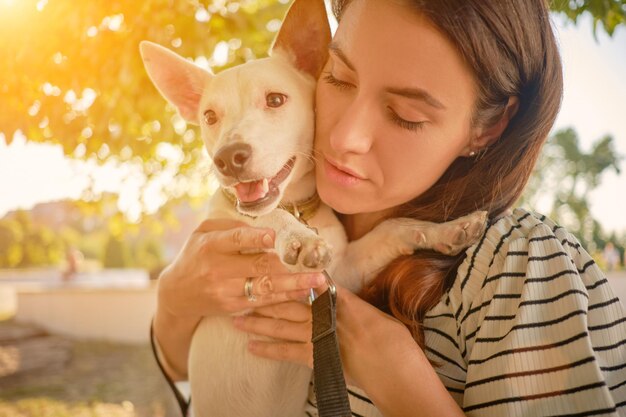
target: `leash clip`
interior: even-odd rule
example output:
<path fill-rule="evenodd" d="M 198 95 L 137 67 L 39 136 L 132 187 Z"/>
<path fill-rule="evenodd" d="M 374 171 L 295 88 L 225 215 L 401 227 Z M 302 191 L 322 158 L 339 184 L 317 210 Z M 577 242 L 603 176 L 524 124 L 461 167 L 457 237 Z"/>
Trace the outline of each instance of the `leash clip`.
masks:
<path fill-rule="evenodd" d="M 329 293 L 330 292 L 331 296 L 336 297 L 336 287 L 334 281 L 326 271 L 327 270 L 323 270 L 322 273 L 325 277 Z M 314 289 L 310 289 L 309 292 L 309 304 L 312 304 L 315 299 L 320 295 L 316 294 Z"/>

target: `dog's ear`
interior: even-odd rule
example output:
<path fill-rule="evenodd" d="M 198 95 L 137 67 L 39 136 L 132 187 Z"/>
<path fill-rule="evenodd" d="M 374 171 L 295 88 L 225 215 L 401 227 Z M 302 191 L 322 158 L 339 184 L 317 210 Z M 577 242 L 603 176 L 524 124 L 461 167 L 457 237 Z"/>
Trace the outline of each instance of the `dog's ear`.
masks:
<path fill-rule="evenodd" d="M 295 62 L 296 67 L 302 71 L 310 74 L 317 79 L 327 59 L 328 51 L 328 46 L 331 40 L 331 32 L 325 7 L 324 0 L 295 0 L 289 9 L 278 34 L 270 51 L 270 56 L 278 50 L 286 52 Z"/>
<path fill-rule="evenodd" d="M 139 46 L 144 65 L 150 78 L 163 97 L 175 106 L 183 118 L 190 123 L 198 124 L 198 112 L 203 90 L 208 80 L 212 77 L 211 73 L 186 60 L 170 50 L 152 42 L 142 41 Z"/>

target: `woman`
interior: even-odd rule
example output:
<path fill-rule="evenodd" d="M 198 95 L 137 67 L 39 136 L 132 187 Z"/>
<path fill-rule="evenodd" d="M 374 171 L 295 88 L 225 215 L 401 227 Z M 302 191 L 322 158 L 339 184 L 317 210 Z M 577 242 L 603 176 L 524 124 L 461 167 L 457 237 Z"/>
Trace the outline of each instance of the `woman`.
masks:
<path fill-rule="evenodd" d="M 626 320 L 624 311 L 597 266 L 572 235 L 543 217 L 521 210 L 507 211 L 519 197 L 556 116 L 563 91 L 560 60 L 544 0 L 484 1 L 338 0 L 333 3 L 339 26 L 330 48 L 330 57 L 317 86 L 316 152 L 318 189 L 321 199 L 339 213 L 351 241 L 360 238 L 384 218 L 401 216 L 441 222 L 478 210 L 489 210 L 491 222 L 480 242 L 456 258 L 423 252 L 397 259 L 357 296 L 338 289 L 338 329 L 345 374 L 349 382 L 353 415 L 392 416 L 626 415 Z M 318 275 L 288 275 L 274 256 L 239 256 L 239 249 L 272 247 L 273 231 L 252 229 L 229 221 L 206 221 L 192 235 L 180 255 L 161 276 L 154 330 L 168 374 L 175 379 L 185 379 L 187 353 L 192 332 L 202 316 L 237 311 L 252 307 L 242 291 L 246 277 L 272 272 L 275 291 L 256 298 L 256 315 L 234 319 L 238 329 L 283 340 L 275 343 L 253 342 L 248 348 L 258 356 L 312 365 L 310 308 L 294 300 L 304 297 L 307 288 L 320 286 Z M 313 395 L 305 413 L 315 415 Z"/>

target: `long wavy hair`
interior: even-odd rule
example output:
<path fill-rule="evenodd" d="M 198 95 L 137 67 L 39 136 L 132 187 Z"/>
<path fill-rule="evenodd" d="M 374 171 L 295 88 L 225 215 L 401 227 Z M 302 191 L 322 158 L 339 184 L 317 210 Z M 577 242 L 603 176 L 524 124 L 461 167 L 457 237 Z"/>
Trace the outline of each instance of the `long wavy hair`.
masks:
<path fill-rule="evenodd" d="M 475 127 L 488 127 L 501 119 L 510 97 L 518 97 L 519 106 L 500 138 L 473 158 L 458 158 L 430 189 L 415 199 L 397 208 L 393 215 L 437 222 L 442 222 L 468 214 L 476 210 L 487 210 L 491 219 L 500 216 L 518 200 L 526 184 L 559 110 L 562 96 L 562 74 L 561 61 L 545 0 L 395 0 L 428 19 L 452 42 L 473 72 L 478 88 L 477 99 L 474 106 L 471 124 Z M 438 303 L 455 280 L 458 267 L 463 260 L 464 254 L 450 257 L 427 251 L 419 252 L 398 258 L 382 271 L 360 294 L 364 299 L 401 320 L 411 331 L 418 344 L 424 348 L 424 336 L 421 324 L 426 313 Z M 351 0 L 332 0 L 333 13 L 339 22 Z"/>

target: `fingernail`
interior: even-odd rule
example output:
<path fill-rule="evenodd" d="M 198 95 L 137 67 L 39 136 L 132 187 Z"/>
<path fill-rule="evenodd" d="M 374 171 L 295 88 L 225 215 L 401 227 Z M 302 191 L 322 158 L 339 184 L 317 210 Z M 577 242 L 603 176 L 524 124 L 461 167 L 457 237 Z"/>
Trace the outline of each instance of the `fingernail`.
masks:
<path fill-rule="evenodd" d="M 234 326 L 239 327 L 240 327 L 243 325 L 245 318 L 242 316 L 237 316 L 233 318 L 233 322 Z"/>
<path fill-rule="evenodd" d="M 323 284 L 325 282 L 325 278 L 324 275 L 320 274 L 316 274 L 312 276 L 310 282 L 313 287 L 316 287 Z"/>
<path fill-rule="evenodd" d="M 254 350 L 258 349 L 259 346 L 258 342 L 254 341 L 249 341 L 248 344 L 248 348 L 250 351 L 254 351 Z"/>
<path fill-rule="evenodd" d="M 265 234 L 262 239 L 263 245 L 268 248 L 273 248 L 274 246 L 273 240 L 270 234 Z"/>

